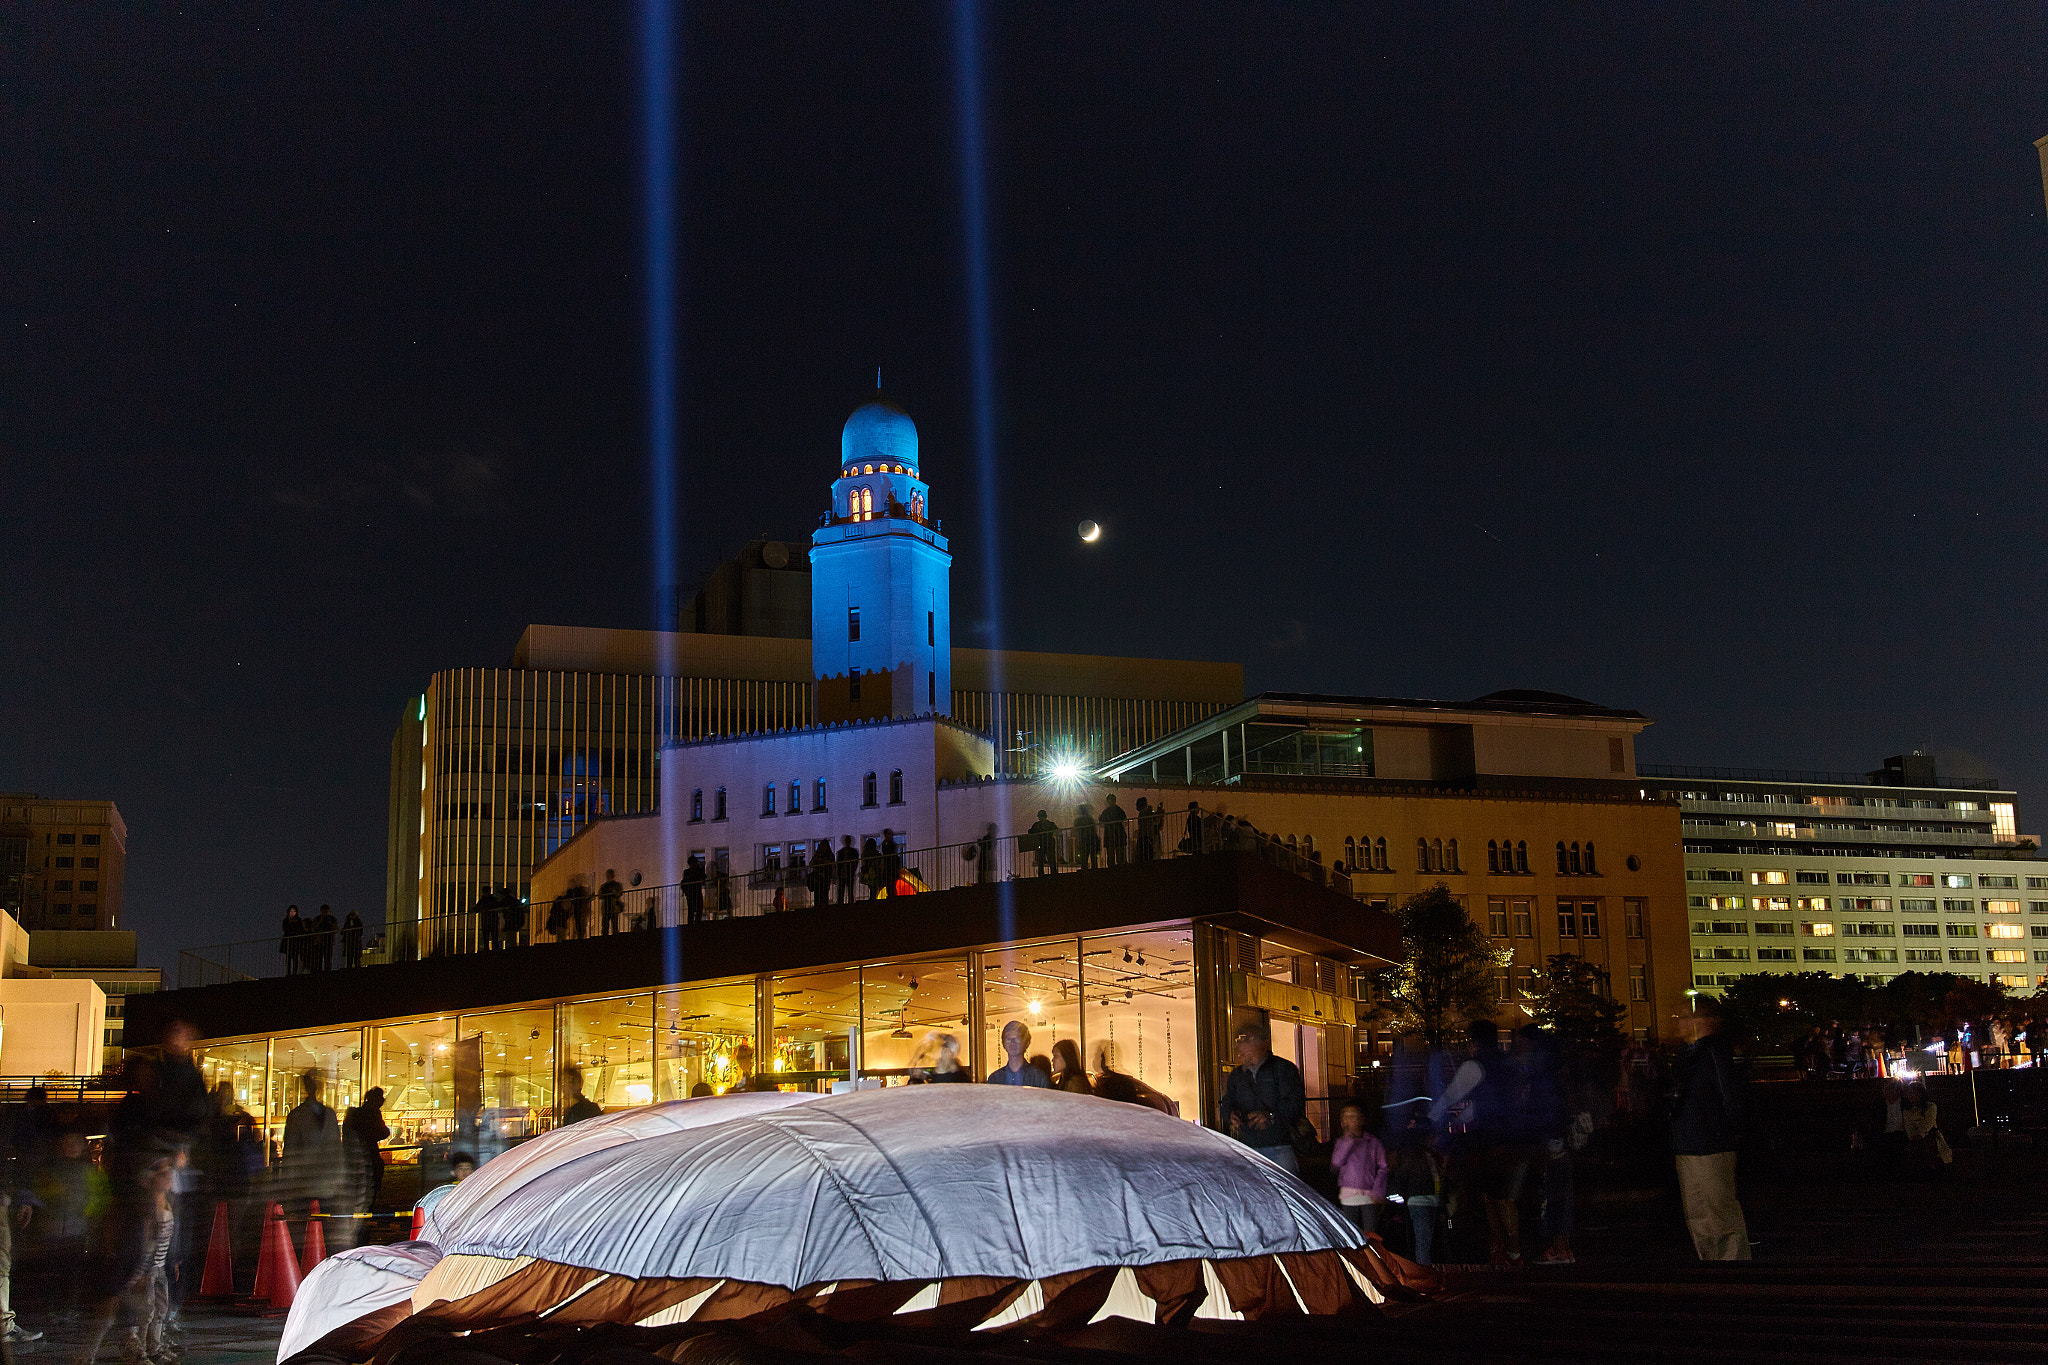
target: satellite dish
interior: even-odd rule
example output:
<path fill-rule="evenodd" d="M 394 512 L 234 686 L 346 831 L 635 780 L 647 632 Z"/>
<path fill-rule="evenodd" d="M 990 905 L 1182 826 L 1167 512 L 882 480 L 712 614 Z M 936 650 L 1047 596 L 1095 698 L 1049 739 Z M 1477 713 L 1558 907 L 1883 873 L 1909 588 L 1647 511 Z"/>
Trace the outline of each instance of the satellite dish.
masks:
<path fill-rule="evenodd" d="M 761 555 L 763 563 L 771 569 L 781 569 L 787 567 L 789 560 L 788 548 L 783 542 L 769 541 L 763 545 Z"/>
<path fill-rule="evenodd" d="M 1102 531 L 1098 523 L 1092 520 L 1085 520 L 1079 524 L 1078 531 L 1081 540 L 1085 543 L 1094 543 L 1101 537 Z"/>

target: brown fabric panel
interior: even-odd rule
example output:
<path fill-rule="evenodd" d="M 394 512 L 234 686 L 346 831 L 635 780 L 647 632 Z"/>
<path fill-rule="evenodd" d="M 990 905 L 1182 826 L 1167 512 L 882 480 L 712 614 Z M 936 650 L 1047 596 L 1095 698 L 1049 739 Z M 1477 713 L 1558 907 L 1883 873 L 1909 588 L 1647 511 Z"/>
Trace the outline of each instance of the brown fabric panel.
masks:
<path fill-rule="evenodd" d="M 1182 1259 L 1133 1269 L 1140 1291 L 1157 1303 L 1157 1321 L 1162 1325 L 1183 1326 L 1206 1299 L 1207 1293 L 1199 1259 Z"/>
<path fill-rule="evenodd" d="M 882 1281 L 842 1287 L 825 1299 L 821 1311 L 824 1316 L 839 1321 L 856 1322 L 885 1318 L 893 1314 L 927 1285 L 930 1281 L 886 1282 Z"/>
<path fill-rule="evenodd" d="M 775 1285 L 729 1280 L 720 1288 L 692 1316 L 692 1322 L 703 1322 L 749 1318 L 756 1314 L 791 1302 L 795 1297 L 794 1291 Z"/>
<path fill-rule="evenodd" d="M 603 1272 L 545 1262 L 535 1262 L 475 1293 L 456 1300 L 439 1302 L 393 1326 L 379 1342 L 374 1360 L 377 1365 L 386 1365 L 400 1350 L 415 1340 L 530 1322 L 546 1309 L 560 1303 Z"/>
<path fill-rule="evenodd" d="M 332 1330 L 305 1349 L 310 1352 L 338 1355 L 354 1359 L 368 1359 L 384 1336 L 394 1327 L 411 1316 L 411 1304 L 408 1298 L 369 1313 Z"/>
<path fill-rule="evenodd" d="M 1281 1275 L 1277 1264 L 1270 1255 L 1226 1260 L 1219 1259 L 1211 1262 L 1228 1295 L 1231 1308 L 1249 1319 L 1276 1316 L 1299 1315 L 1300 1311 L 1293 1292 Z"/>
<path fill-rule="evenodd" d="M 1334 1315 L 1356 1311 L 1361 1298 L 1336 1250 L 1283 1254 L 1278 1257 L 1310 1315 Z"/>
<path fill-rule="evenodd" d="M 657 1277 L 637 1280 L 615 1276 L 568 1303 L 558 1312 L 547 1315 L 550 1322 L 588 1324 L 611 1322 L 631 1324 L 700 1293 L 719 1282 L 713 1277 Z"/>
<path fill-rule="evenodd" d="M 1099 1267 L 1042 1277 L 1038 1281 L 1044 1305 L 1041 1310 L 995 1331 L 1003 1334 L 1034 1335 L 1064 1330 L 1085 1324 L 1107 1299 L 1119 1267 Z M 989 1317 L 1001 1310 L 992 1307 Z M 1002 1300 L 1005 1307 L 1014 1296 Z M 1028 1281 L 1019 1283 L 1021 1293 Z"/>
<path fill-rule="evenodd" d="M 1414 1300 L 1443 1292 L 1444 1286 L 1441 1274 L 1432 1267 L 1425 1267 L 1389 1251 L 1377 1234 L 1368 1234 L 1366 1247 L 1337 1253 L 1348 1259 L 1386 1296 L 1393 1299 Z"/>
<path fill-rule="evenodd" d="M 979 1299 L 997 1295 L 1016 1281 L 1008 1277 L 982 1276 L 955 1276 L 940 1281 L 939 1306 L 945 1306 L 971 1299 Z"/>

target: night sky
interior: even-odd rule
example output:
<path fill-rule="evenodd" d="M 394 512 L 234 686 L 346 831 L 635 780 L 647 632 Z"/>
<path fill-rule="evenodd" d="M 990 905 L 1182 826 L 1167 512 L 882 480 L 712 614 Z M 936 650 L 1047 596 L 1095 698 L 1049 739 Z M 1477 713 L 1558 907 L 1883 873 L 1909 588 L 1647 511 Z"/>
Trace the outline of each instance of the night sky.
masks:
<path fill-rule="evenodd" d="M 1000 5 L 985 28 L 1006 642 L 1011 647 L 1242 660 L 1250 688 L 1458 698 L 1534 686 L 1648 712 L 1643 761 L 1862 769 L 1915 744 L 1962 752 L 2022 791 L 2022 826 L 2048 826 L 2041 469 L 2048 244 L 2034 138 L 2048 132 L 2048 21 L 2039 7 L 2038 6 Z M 402 704 L 440 667 L 504 664 L 527 622 L 641 626 L 652 620 L 636 37 L 629 9 L 416 5 L 11 6 L 4 22 L 4 471 L 0 516 L 0 788 L 116 800 L 130 825 L 128 911 L 148 961 L 175 968 L 177 947 L 270 933 L 286 900 L 381 912 L 389 741 Z M 757 533 L 803 537 L 825 505 L 840 423 L 883 367 L 887 389 L 918 420 L 935 509 L 954 541 L 956 640 L 987 641 L 972 431 L 950 10 L 871 4 L 686 5 L 679 48 L 681 567 L 692 577 Z"/>

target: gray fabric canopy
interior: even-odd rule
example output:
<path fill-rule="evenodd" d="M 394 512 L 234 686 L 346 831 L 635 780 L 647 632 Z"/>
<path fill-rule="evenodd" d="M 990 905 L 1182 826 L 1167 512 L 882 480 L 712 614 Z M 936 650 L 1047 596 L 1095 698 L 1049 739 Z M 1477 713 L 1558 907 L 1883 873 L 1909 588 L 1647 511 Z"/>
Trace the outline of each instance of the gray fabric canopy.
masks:
<path fill-rule="evenodd" d="M 450 1256 L 524 1257 L 633 1277 L 715 1277 L 790 1288 L 836 1281 L 937 1279 L 964 1275 L 1032 1279 L 1090 1267 L 1141 1266 L 1191 1258 L 1239 1258 L 1360 1246 L 1352 1225 L 1296 1178 L 1227 1137 L 1142 1107 L 1059 1092 L 986 1086 L 922 1086 L 830 1096 L 771 1112 L 738 1112 L 723 1121 L 587 1152 L 441 1220 L 441 1249 Z M 732 1102 L 700 1101 L 707 1112 Z"/>

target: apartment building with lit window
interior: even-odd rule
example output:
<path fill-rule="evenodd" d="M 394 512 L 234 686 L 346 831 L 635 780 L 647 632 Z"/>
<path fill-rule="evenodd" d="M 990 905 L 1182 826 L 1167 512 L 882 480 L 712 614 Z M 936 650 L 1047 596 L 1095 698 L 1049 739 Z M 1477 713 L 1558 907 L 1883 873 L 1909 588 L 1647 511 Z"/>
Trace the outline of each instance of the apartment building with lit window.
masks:
<path fill-rule="evenodd" d="M 49 799 L 33 793 L 0 793 L 0 911 L 14 916 L 30 933 L 46 930 L 102 930 L 122 927 L 126 826 L 113 801 Z"/>
<path fill-rule="evenodd" d="M 1907 971 L 1949 972 L 2025 992 L 2048 984 L 2048 862 L 2019 834 L 2014 793 L 1993 783 L 1956 784 L 1942 779 L 1932 756 L 1898 755 L 1868 774 L 1642 766 L 1646 791 L 1677 801 L 1681 809 L 1693 988 L 1718 990 L 1750 973 L 1820 971 L 1877 982 Z"/>

